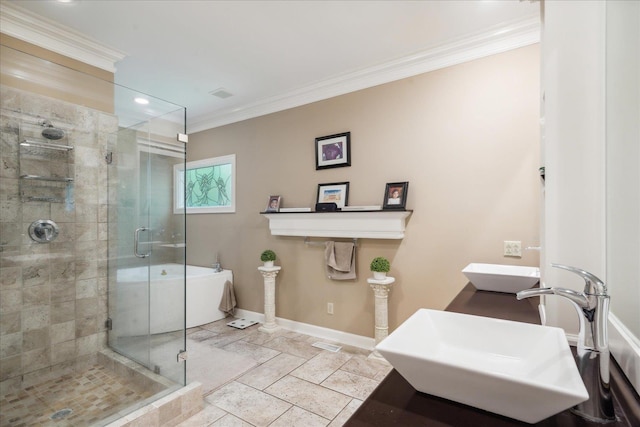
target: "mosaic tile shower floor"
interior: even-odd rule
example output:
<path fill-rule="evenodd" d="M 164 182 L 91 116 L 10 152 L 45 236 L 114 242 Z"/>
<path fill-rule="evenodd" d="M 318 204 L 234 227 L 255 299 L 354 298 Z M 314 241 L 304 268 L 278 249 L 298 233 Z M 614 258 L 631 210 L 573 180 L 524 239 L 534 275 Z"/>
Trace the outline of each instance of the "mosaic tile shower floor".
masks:
<path fill-rule="evenodd" d="M 89 425 L 131 405 L 131 402 L 148 398 L 154 393 L 146 391 L 132 381 L 123 378 L 102 366 L 96 365 L 82 372 L 67 375 L 12 393 L 0 397 L 0 427 L 43 426 L 49 426 L 64 427 Z M 51 419 L 53 414 L 64 409 L 72 409 L 71 413 L 59 419 Z"/>

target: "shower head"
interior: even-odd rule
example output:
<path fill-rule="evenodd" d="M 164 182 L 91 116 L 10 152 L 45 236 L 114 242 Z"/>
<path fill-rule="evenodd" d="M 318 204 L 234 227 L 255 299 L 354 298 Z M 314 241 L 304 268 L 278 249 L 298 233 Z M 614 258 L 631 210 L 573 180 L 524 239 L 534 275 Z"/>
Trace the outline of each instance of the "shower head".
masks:
<path fill-rule="evenodd" d="M 54 127 L 49 120 L 44 120 L 41 124 L 44 128 L 42 132 L 42 136 L 47 139 L 52 140 L 57 140 L 62 139 L 65 135 L 64 130 Z"/>

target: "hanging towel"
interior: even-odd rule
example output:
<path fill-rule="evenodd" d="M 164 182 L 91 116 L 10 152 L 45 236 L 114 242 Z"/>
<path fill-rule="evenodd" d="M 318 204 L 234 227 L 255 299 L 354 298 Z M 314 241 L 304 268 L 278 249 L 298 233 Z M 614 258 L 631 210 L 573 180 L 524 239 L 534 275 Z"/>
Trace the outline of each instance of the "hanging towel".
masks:
<path fill-rule="evenodd" d="M 230 315 L 233 316 L 234 314 L 234 310 L 237 304 L 233 286 L 233 283 L 228 280 L 225 283 L 223 292 L 221 300 L 218 309 L 223 312 L 228 316 Z"/>
<path fill-rule="evenodd" d="M 327 241 L 325 244 L 325 256 L 327 273 L 329 278 L 333 280 L 351 280 L 356 279 L 355 264 L 355 243 Z"/>

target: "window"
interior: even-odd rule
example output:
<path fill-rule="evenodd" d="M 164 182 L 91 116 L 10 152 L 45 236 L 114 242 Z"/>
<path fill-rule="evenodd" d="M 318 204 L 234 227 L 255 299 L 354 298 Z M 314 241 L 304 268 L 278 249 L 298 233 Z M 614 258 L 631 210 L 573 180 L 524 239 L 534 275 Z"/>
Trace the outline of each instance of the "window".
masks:
<path fill-rule="evenodd" d="M 184 213 L 186 204 L 186 213 L 222 213 L 235 212 L 235 154 L 186 163 L 186 174 L 183 164 L 174 165 L 174 213 Z"/>

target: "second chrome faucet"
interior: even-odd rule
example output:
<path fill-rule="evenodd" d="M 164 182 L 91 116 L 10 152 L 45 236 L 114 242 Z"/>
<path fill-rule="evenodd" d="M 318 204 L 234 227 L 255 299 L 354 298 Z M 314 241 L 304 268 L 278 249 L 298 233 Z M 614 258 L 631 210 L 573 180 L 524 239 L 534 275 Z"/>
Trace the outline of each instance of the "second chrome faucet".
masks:
<path fill-rule="evenodd" d="M 573 408 L 573 412 L 591 421 L 608 422 L 615 420 L 614 410 L 610 390 L 608 331 L 607 326 L 610 300 L 605 283 L 593 274 L 579 268 L 557 264 L 551 266 L 575 273 L 584 279 L 585 285 L 583 292 L 579 292 L 569 289 L 552 287 L 523 290 L 515 294 L 518 300 L 534 296 L 549 295 L 556 295 L 564 297 L 572 302 L 578 313 L 580 322 L 576 361 L 578 369 L 589 394 L 589 399 Z"/>

